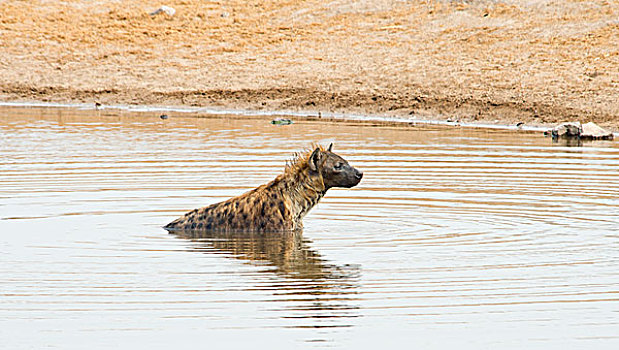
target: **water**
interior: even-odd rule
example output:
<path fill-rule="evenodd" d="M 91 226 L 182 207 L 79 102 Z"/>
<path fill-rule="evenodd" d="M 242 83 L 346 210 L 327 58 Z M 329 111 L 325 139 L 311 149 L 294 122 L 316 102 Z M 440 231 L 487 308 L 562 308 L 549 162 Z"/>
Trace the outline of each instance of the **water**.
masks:
<path fill-rule="evenodd" d="M 189 118 L 173 117 L 164 121 L 151 113 L 77 111 L 68 109 L 26 109 L 4 107 L 0 111 L 0 337 L 6 349 L 156 348 L 320 348 L 523 349 L 616 349 L 619 345 L 619 143 L 599 142 L 571 148 L 535 134 L 467 129 L 403 128 L 298 122 L 290 126 L 273 126 L 263 119 Z M 334 143 L 334 149 L 366 174 L 358 188 L 331 190 L 305 219 L 303 236 L 170 235 L 160 227 L 188 210 L 234 196 L 276 177 L 294 152 L 307 148 L 311 142 Z"/>

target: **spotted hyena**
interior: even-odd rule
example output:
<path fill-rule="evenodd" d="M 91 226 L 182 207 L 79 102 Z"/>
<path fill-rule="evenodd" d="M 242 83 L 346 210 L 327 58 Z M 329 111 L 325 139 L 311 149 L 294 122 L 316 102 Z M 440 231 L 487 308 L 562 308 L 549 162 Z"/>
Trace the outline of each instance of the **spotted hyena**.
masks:
<path fill-rule="evenodd" d="M 330 188 L 337 187 L 351 188 L 357 185 L 364 174 L 353 167 L 343 158 L 332 152 L 332 143 L 327 150 L 318 145 L 314 150 L 296 154 L 294 158 L 288 163 L 283 173 L 270 182 L 241 195 L 222 202 L 205 207 L 192 210 L 164 227 L 168 230 L 260 231 L 265 232 L 302 230 L 302 219 L 318 202 Z"/>

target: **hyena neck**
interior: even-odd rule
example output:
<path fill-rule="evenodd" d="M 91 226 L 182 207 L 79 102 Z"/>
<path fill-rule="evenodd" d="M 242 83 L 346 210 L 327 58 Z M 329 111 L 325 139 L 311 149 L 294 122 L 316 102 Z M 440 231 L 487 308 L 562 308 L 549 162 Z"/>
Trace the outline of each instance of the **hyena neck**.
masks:
<path fill-rule="evenodd" d="M 286 182 L 287 186 L 287 190 L 291 213 L 296 228 L 302 228 L 302 219 L 318 202 L 325 194 L 327 190 L 320 175 L 310 174 L 308 170 L 298 172 L 293 178 Z"/>

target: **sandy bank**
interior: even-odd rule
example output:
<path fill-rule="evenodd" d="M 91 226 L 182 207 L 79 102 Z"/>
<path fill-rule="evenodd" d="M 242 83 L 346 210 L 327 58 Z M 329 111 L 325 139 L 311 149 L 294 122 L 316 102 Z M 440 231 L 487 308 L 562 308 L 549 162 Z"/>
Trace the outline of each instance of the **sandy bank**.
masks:
<path fill-rule="evenodd" d="M 174 16 L 148 14 L 163 3 L 159 1 L 7 1 L 2 2 L 0 21 L 0 101 L 95 102 L 107 104 L 133 104 L 207 106 L 239 109 L 353 113 L 510 124 L 523 121 L 530 125 L 542 125 L 567 120 L 591 121 L 619 131 L 619 2 L 598 0 L 470 1 L 329 1 L 224 1 L 172 0 L 163 2 L 177 10 Z"/>

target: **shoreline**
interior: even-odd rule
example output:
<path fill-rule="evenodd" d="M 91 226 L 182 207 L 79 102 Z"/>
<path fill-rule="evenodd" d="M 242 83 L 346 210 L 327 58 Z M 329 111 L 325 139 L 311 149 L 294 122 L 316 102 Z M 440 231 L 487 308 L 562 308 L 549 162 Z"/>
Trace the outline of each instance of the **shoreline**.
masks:
<path fill-rule="evenodd" d="M 113 109 L 135 112 L 163 111 L 188 114 L 262 116 L 287 116 L 302 117 L 308 120 L 372 122 L 391 123 L 395 125 L 412 124 L 542 132 L 560 123 L 573 120 L 554 115 L 539 116 L 535 114 L 538 110 L 527 107 L 524 111 L 514 104 L 501 104 L 494 102 L 480 103 L 490 110 L 475 117 L 463 116 L 462 111 L 471 109 L 476 102 L 455 105 L 454 101 L 442 103 L 435 100 L 427 104 L 425 108 L 411 109 L 411 107 L 388 108 L 389 103 L 395 103 L 395 99 L 385 99 L 381 102 L 379 98 L 371 97 L 365 99 L 374 102 L 371 106 L 359 104 L 357 97 L 355 106 L 347 106 L 341 101 L 349 97 L 340 97 L 327 105 L 312 101 L 299 104 L 289 100 L 303 101 L 307 99 L 307 93 L 299 93 L 302 89 L 291 90 L 275 89 L 274 93 L 244 90 L 237 91 L 155 92 L 143 92 L 140 99 L 136 100 L 134 91 L 128 97 L 126 92 L 110 90 L 94 91 L 73 91 L 50 87 L 40 89 L 32 87 L 14 92 L 4 89 L 0 91 L 0 106 L 29 107 L 53 107 L 87 109 L 96 109 L 95 103 L 102 104 L 100 110 Z M 576 120 L 593 121 L 619 135 L 619 129 L 611 122 L 600 121 L 596 118 L 573 118 Z M 266 103 L 258 99 L 275 100 L 286 101 Z M 209 101 L 212 105 L 206 106 L 199 102 Z M 413 101 L 421 101 L 419 97 L 414 97 Z M 519 127 L 515 125 L 519 123 L 524 123 Z M 315 97 L 317 93 L 310 93 Z"/>
<path fill-rule="evenodd" d="M 147 105 L 129 105 L 125 104 L 96 106 L 90 103 L 69 103 L 32 101 L 28 102 L 6 101 L 0 101 L 0 108 L 6 107 L 11 108 L 36 108 L 45 109 L 49 108 L 72 109 L 84 111 L 116 111 L 132 113 L 176 113 L 169 117 L 196 118 L 245 118 L 269 120 L 273 117 L 290 117 L 294 122 L 305 121 L 333 123 L 343 123 L 366 124 L 407 128 L 412 127 L 438 127 L 493 130 L 533 133 L 544 133 L 549 127 L 544 126 L 533 126 L 527 125 L 519 126 L 504 124 L 464 123 L 456 121 L 446 121 L 435 119 L 414 119 L 391 116 L 367 115 L 325 112 L 319 116 L 316 112 L 276 110 L 272 111 L 262 110 L 225 109 L 205 107 Z M 619 133 L 614 133 L 614 137 L 619 137 Z"/>

